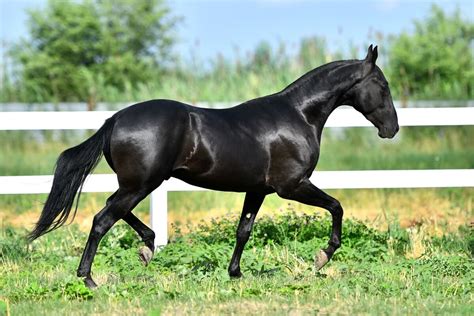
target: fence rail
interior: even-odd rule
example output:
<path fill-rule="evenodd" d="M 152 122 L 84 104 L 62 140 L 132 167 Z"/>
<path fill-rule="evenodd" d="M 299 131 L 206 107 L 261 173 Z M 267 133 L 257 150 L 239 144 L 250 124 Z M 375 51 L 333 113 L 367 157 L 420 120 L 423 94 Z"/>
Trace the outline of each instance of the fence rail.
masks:
<path fill-rule="evenodd" d="M 432 188 L 455 187 L 474 187 L 474 169 L 427 169 L 423 170 L 385 170 L 315 171 L 310 179 L 315 185 L 323 189 L 365 189 L 388 188 Z M 53 175 L 40 175 L 38 176 L 0 176 L 0 194 L 38 194 L 49 193 L 51 188 Z M 115 174 L 94 174 L 87 177 L 82 192 L 114 192 L 119 188 Z M 166 191 L 207 191 L 207 189 L 192 185 L 175 178 L 171 178 L 159 187 Z"/>
<path fill-rule="evenodd" d="M 104 122 L 108 118 L 113 115 L 116 111 L 67 111 L 65 112 L 0 112 L 0 130 L 71 130 L 98 129 Z M 445 126 L 468 125 L 474 125 L 474 107 L 462 107 L 458 108 L 399 108 L 397 111 L 400 126 Z M 335 110 L 326 123 L 325 127 L 366 127 L 373 126 L 362 115 L 352 108 L 347 107 L 343 107 Z"/>
<path fill-rule="evenodd" d="M 316 171 L 311 178 L 312 183 L 324 189 L 387 188 L 416 188 L 429 187 L 433 188 L 450 187 L 474 187 L 474 169 L 445 169 L 441 170 L 378 170 L 356 171 Z M 100 111 L 92 112 L 76 111 L 74 112 L 0 112 L 0 130 L 53 130 L 96 129 L 100 127 L 107 118 L 113 115 L 114 111 Z M 400 126 L 441 126 L 474 125 L 474 108 L 410 108 L 397 110 Z M 151 225 L 156 234 L 155 245 L 165 245 L 168 239 L 167 228 L 167 193 L 171 191 L 200 191 L 205 189 L 188 184 L 177 179 L 170 179 L 151 194 Z M 52 183 L 52 176 L 0 176 L 0 194 L 31 194 L 48 193 Z M 362 115 L 351 108 L 339 108 L 329 117 L 326 127 L 363 127 L 372 125 Z M 114 192 L 118 187 L 115 175 L 109 174 L 95 174 L 88 177 L 84 186 L 83 192 Z"/>

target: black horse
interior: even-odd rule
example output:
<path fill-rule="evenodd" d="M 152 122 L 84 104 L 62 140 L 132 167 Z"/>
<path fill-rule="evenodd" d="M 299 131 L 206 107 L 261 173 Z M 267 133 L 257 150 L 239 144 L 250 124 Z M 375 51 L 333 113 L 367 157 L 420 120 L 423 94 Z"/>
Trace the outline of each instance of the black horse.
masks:
<path fill-rule="evenodd" d="M 204 109 L 169 100 L 153 100 L 133 105 L 116 113 L 91 137 L 77 146 L 66 150 L 58 158 L 52 188 L 38 222 L 28 237 L 32 240 L 64 224 L 70 214 L 77 196 L 78 201 L 85 178 L 94 168 L 103 154 L 118 178 L 119 189 L 109 197 L 105 206 L 95 217 L 77 273 L 89 287 L 97 286 L 91 277 L 91 266 L 100 240 L 118 220 L 123 219 L 140 235 L 146 246 L 140 249 L 140 258 L 148 265 L 154 251 L 154 232 L 132 214 L 133 208 L 165 180 L 175 177 L 194 185 L 224 191 L 246 192 L 242 213 L 238 227 L 236 245 L 228 270 L 230 277 L 241 277 L 240 258 L 251 231 L 257 213 L 266 195 L 276 192 L 280 197 L 327 209 L 332 214 L 332 231 L 328 245 L 316 255 L 315 264 L 318 269 L 325 265 L 340 246 L 343 210 L 339 202 L 312 184 L 309 179 L 318 162 L 322 129 L 328 117 L 334 109 L 343 104 L 351 105 L 376 126 L 380 137 L 393 138 L 399 129 L 397 116 L 387 82 L 381 70 L 376 66 L 377 48 L 370 45 L 365 60 L 349 60 L 332 62 L 312 70 L 278 93 L 252 100 L 228 109 Z"/>

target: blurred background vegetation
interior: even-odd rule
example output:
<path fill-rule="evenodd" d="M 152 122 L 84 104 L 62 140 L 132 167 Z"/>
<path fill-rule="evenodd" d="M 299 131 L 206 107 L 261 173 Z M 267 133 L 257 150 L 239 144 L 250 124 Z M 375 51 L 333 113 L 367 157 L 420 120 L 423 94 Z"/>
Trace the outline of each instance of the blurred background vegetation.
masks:
<path fill-rule="evenodd" d="M 65 102 L 86 102 L 90 111 L 105 103 L 107 108 L 116 109 L 130 103 L 157 98 L 169 98 L 194 103 L 199 101 L 220 102 L 237 102 L 279 91 L 307 71 L 332 60 L 362 58 L 368 43 L 350 44 L 347 49 L 330 49 L 326 38 L 320 35 L 302 38 L 296 50 L 291 53 L 287 43 L 282 42 L 276 47 L 265 41 L 261 42 L 243 57 L 229 59 L 221 55 L 205 61 L 200 58 L 197 46 L 190 60 L 174 53 L 178 27 L 184 20 L 172 12 L 167 3 L 161 0 L 138 1 L 81 0 L 77 1 L 50 1 L 42 8 L 28 11 L 29 37 L 11 45 L 4 59 L 0 91 L 0 102 L 38 103 L 35 110 L 65 109 L 50 105 Z M 474 26 L 472 20 L 462 18 L 461 11 L 447 12 L 434 4 L 424 18 L 413 22 L 413 30 L 397 34 L 375 34 L 380 48 L 379 64 L 388 78 L 394 99 L 401 101 L 401 106 L 411 106 L 415 100 L 423 100 L 421 106 L 434 106 L 434 100 L 443 100 L 442 106 L 460 106 L 473 99 L 474 70 L 473 65 Z M 455 127 L 404 127 L 395 140 L 380 140 L 371 128 L 330 129 L 325 131 L 318 170 L 407 169 L 474 168 L 474 128 L 470 126 Z M 407 226 L 425 221 L 429 222 L 450 221 L 458 224 L 472 220 L 472 188 L 453 189 L 339 190 L 332 193 L 346 206 L 347 214 L 370 219 L 393 216 L 402 219 Z M 92 131 L 1 131 L 0 136 L 0 175 L 24 175 L 51 174 L 57 157 L 61 151 L 82 141 Z M 239 213 L 243 195 L 206 192 L 197 192 L 190 194 L 170 194 L 170 222 L 181 222 L 184 217 L 197 220 L 231 211 Z M 45 195 L 0 196 L 0 222 L 21 225 L 31 225 L 41 208 Z M 75 222 L 90 224 L 92 216 L 101 208 L 106 197 L 102 194 L 87 194 L 83 196 L 81 213 L 88 218 Z M 305 207 L 290 205 L 276 197 L 268 197 L 263 210 L 275 210 Z M 138 207 L 138 213 L 146 218 L 149 205 L 147 200 Z M 112 172 L 103 161 L 95 172 L 108 173 Z"/>
<path fill-rule="evenodd" d="M 220 55 L 215 56 L 207 68 L 196 52 L 191 61 L 185 62 L 182 57 L 172 52 L 176 37 L 175 28 L 183 19 L 175 16 L 164 1 L 119 1 L 103 0 L 98 1 L 49 1 L 44 8 L 29 11 L 29 38 L 21 40 L 10 47 L 4 67 L 0 97 L 0 102 L 66 102 L 73 101 L 88 102 L 90 110 L 94 108 L 97 102 L 126 102 L 157 98 L 170 98 L 192 102 L 201 101 L 239 101 L 271 93 L 284 87 L 307 71 L 320 65 L 337 59 L 361 58 L 366 44 L 352 45 L 346 50 L 330 50 L 324 36 L 314 36 L 301 39 L 296 54 L 288 54 L 287 44 L 282 41 L 277 49 L 264 40 L 243 58 L 229 60 Z M 472 99 L 474 79 L 473 54 L 474 25 L 471 21 L 463 19 L 459 9 L 451 13 L 445 12 L 435 4 L 425 18 L 414 22 L 413 32 L 393 35 L 377 33 L 381 54 L 379 61 L 389 80 L 394 98 L 403 100 L 412 99 Z"/>

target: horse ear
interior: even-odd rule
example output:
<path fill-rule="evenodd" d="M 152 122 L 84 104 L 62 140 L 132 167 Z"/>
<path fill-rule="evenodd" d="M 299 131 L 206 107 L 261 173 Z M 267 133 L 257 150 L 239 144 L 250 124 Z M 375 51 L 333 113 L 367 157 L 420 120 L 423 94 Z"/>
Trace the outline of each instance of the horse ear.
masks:
<path fill-rule="evenodd" d="M 366 55 L 365 61 L 370 61 L 372 58 L 373 45 L 371 44 L 368 48 L 367 57 Z"/>
<path fill-rule="evenodd" d="M 371 44 L 368 49 L 368 51 L 367 55 L 365 59 L 365 62 L 375 64 L 376 60 L 378 56 L 378 45 L 377 47 L 376 45 L 374 49 L 372 44 Z"/>
<path fill-rule="evenodd" d="M 373 53 L 372 56 L 372 61 L 375 65 L 375 63 L 378 57 L 378 46 L 375 46 L 372 52 Z"/>
<path fill-rule="evenodd" d="M 372 44 L 368 47 L 368 52 L 366 57 L 363 63 L 363 74 L 364 78 L 367 75 L 374 69 L 376 60 L 378 56 L 378 54 L 377 46 L 376 45 L 374 49 Z"/>

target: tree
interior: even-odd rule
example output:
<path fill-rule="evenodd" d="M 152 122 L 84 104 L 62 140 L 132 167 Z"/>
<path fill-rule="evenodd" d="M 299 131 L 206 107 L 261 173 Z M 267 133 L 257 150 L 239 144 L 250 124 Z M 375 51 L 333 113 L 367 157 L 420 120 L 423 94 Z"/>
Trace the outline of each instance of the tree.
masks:
<path fill-rule="evenodd" d="M 416 97 L 453 98 L 473 98 L 474 75 L 472 47 L 474 38 L 474 26 L 472 22 L 463 20 L 459 8 L 452 15 L 448 15 L 435 5 L 433 5 L 430 14 L 424 21 L 414 21 L 415 30 L 412 34 L 404 33 L 391 38 L 391 44 L 389 53 L 389 75 L 396 94 L 406 98 L 412 96 Z"/>
<path fill-rule="evenodd" d="M 30 40 L 23 40 L 14 46 L 11 57 L 21 65 L 19 72 L 19 80 L 26 89 L 34 92 L 30 101 L 53 99 L 57 101 L 88 101 L 92 106 L 97 100 L 97 89 L 106 86 L 112 86 L 121 90 L 128 84 L 136 85 L 156 77 L 171 58 L 170 52 L 174 42 L 172 30 L 179 19 L 172 16 L 167 6 L 160 0 L 113 1 L 109 0 L 59 1 L 50 0 L 45 9 L 29 11 L 29 26 Z"/>

